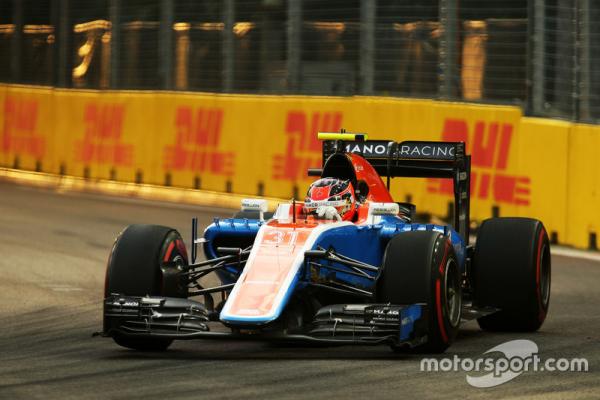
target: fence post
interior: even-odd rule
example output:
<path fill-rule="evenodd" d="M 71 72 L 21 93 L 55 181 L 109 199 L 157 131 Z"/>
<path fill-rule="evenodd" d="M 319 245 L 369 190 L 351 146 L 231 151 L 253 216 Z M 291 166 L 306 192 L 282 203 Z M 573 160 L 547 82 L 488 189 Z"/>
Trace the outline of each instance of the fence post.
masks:
<path fill-rule="evenodd" d="M 169 0 L 161 0 L 160 16 L 159 57 L 159 66 L 162 89 L 173 89 L 173 57 L 174 53 L 173 48 L 174 43 L 173 38 L 173 26 L 174 18 L 173 1 Z"/>
<path fill-rule="evenodd" d="M 459 25 L 458 10 L 458 0 L 440 0 L 439 5 L 439 9 L 440 21 L 442 25 L 443 33 L 440 43 L 439 64 L 440 62 L 440 96 L 447 99 L 456 98 L 458 94 L 459 73 L 457 64 L 459 52 L 458 45 L 458 29 Z"/>
<path fill-rule="evenodd" d="M 233 27 L 235 20 L 235 9 L 234 0 L 224 0 L 223 15 L 224 28 L 223 31 L 223 45 L 222 49 L 223 65 L 223 79 L 222 88 L 223 92 L 232 92 L 234 84 L 234 74 L 235 40 L 233 31 Z"/>
<path fill-rule="evenodd" d="M 22 58 L 23 36 L 23 4 L 24 0 L 13 0 L 13 13 L 12 18 L 14 26 L 14 30 L 11 42 L 11 61 L 10 59 L 11 77 L 12 81 L 16 83 L 20 82 L 22 78 Z"/>
<path fill-rule="evenodd" d="M 69 8 L 70 10 L 70 0 L 58 0 L 52 8 L 53 23 L 55 27 L 55 49 L 56 59 L 54 63 L 56 70 L 54 73 L 55 78 L 54 83 L 59 87 L 68 87 L 72 86 L 72 70 L 71 55 L 69 52 L 72 34 L 70 31 L 71 26 Z"/>
<path fill-rule="evenodd" d="M 361 20 L 360 31 L 360 66 L 361 88 L 361 94 L 368 95 L 373 94 L 374 88 L 374 67 L 375 45 L 376 0 L 361 0 L 360 16 Z"/>
<path fill-rule="evenodd" d="M 533 58 L 532 79 L 532 107 L 534 115 L 543 115 L 545 108 L 545 84 L 546 80 L 545 75 L 545 6 L 545 0 L 534 0 L 533 9 L 533 42 L 532 40 L 533 49 L 532 54 Z"/>
<path fill-rule="evenodd" d="M 109 9 L 109 13 L 111 24 L 111 31 L 110 52 L 111 56 L 110 65 L 110 87 L 114 89 L 120 87 L 120 55 L 121 11 L 121 0 L 110 0 Z"/>
<path fill-rule="evenodd" d="M 591 119 L 590 106 L 590 89 L 591 85 L 590 66 L 590 50 L 591 42 L 590 37 L 591 33 L 590 24 L 591 15 L 590 0 L 579 0 L 580 9 L 578 10 L 579 30 L 578 34 L 579 52 L 579 64 L 580 68 L 579 79 L 577 83 L 579 94 L 579 112 L 578 119 L 588 121 Z"/>
<path fill-rule="evenodd" d="M 549 79 L 554 80 L 553 91 L 553 102 L 552 106 L 556 116 L 562 116 L 571 119 L 576 119 L 577 100 L 576 83 L 576 78 L 578 65 L 577 54 L 577 33 L 576 12 L 573 0 L 557 0 L 556 5 L 556 28 L 555 42 L 554 71 Z"/>
<path fill-rule="evenodd" d="M 302 0 L 288 0 L 287 19 L 288 19 L 287 32 L 287 85 L 288 91 L 296 92 L 300 90 L 300 75 L 301 53 L 302 17 Z"/>

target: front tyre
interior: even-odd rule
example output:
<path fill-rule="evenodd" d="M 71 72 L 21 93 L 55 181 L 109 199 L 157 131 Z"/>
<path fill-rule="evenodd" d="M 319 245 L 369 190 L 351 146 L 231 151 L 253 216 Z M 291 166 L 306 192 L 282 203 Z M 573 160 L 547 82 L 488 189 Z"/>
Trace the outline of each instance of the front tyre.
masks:
<path fill-rule="evenodd" d="M 526 218 L 495 218 L 484 221 L 479 230 L 473 259 L 472 278 L 475 305 L 500 308 L 499 312 L 477 319 L 481 329 L 492 331 L 512 331 L 529 332 L 538 330 L 544 322 L 549 308 L 551 279 L 551 261 L 549 240 L 543 224 L 538 220 Z"/>
<path fill-rule="evenodd" d="M 408 305 L 416 303 L 426 303 L 428 307 L 427 332 L 427 342 L 415 348 L 415 351 L 440 353 L 446 350 L 455 339 L 460 326 L 462 302 L 461 273 L 450 238 L 436 231 L 414 231 L 399 234 L 392 238 L 388 244 L 384 255 L 382 272 L 377 283 L 377 300 L 381 302 L 402 305 Z"/>
<path fill-rule="evenodd" d="M 182 238 L 177 231 L 167 227 L 154 225 L 130 225 L 118 236 L 110 254 L 107 267 L 105 285 L 105 297 L 115 293 L 130 296 L 162 296 L 187 298 L 187 286 L 168 287 L 163 284 L 162 275 L 160 268 L 164 263 L 171 262 L 182 265 L 187 265 L 188 261 L 187 253 Z M 141 338 L 124 335 L 118 332 L 113 332 L 116 322 L 105 316 L 104 321 L 104 332 L 112 334 L 114 341 L 121 346 L 138 350 L 153 351 L 165 350 L 173 341 L 168 339 Z"/>

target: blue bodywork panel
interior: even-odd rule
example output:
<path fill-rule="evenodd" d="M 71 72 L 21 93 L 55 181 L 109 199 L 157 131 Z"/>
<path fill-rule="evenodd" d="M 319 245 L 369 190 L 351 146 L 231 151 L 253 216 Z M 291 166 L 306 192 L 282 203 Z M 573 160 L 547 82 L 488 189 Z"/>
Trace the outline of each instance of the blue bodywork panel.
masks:
<path fill-rule="evenodd" d="M 403 308 L 400 312 L 400 333 L 399 337 L 400 341 L 405 341 L 409 339 L 414 332 L 414 323 L 418 320 L 423 317 L 422 305 L 415 304 Z"/>
<path fill-rule="evenodd" d="M 356 260 L 375 266 L 381 266 L 386 246 L 390 239 L 396 235 L 406 232 L 421 230 L 434 230 L 449 236 L 455 251 L 459 265 L 464 271 L 465 259 L 465 244 L 459 234 L 448 226 L 429 224 L 416 224 L 404 223 L 401 219 L 394 216 L 382 216 L 376 224 L 350 225 L 337 229 L 325 231 L 314 244 L 313 249 L 321 248 L 334 250 L 338 253 Z M 221 246 L 227 246 L 229 242 L 252 244 L 263 222 L 250 219 L 217 219 L 204 231 L 204 251 L 207 259 L 217 258 L 216 247 Z M 372 281 L 352 275 L 336 272 L 336 278 L 347 283 L 361 287 L 368 288 L 373 285 Z M 225 271 L 218 271 L 219 276 L 223 283 L 231 283 L 236 281 L 238 276 L 238 269 L 232 267 Z M 298 278 L 304 275 L 307 276 L 306 271 L 301 271 Z M 296 279 L 297 283 L 302 284 L 302 279 Z M 327 274 L 325 267 L 320 273 Z M 345 269 L 345 267 L 336 265 L 337 268 Z"/>

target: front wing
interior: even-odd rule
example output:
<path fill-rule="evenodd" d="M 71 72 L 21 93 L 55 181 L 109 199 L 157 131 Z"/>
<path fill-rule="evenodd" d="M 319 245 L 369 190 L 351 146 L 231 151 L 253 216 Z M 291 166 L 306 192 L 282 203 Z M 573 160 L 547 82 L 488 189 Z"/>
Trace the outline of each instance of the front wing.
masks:
<path fill-rule="evenodd" d="M 316 313 L 312 322 L 296 329 L 277 328 L 277 324 L 268 324 L 263 327 L 227 327 L 218 320 L 218 313 L 209 313 L 203 304 L 189 299 L 150 296 L 146 297 L 127 296 L 115 294 L 105 298 L 105 324 L 102 336 L 121 335 L 135 337 L 150 337 L 174 339 L 223 339 L 298 342 L 311 342 L 327 344 L 379 344 L 386 343 L 398 346 L 414 347 L 426 342 L 428 310 L 425 304 L 402 305 L 380 304 L 341 304 L 325 306 Z"/>

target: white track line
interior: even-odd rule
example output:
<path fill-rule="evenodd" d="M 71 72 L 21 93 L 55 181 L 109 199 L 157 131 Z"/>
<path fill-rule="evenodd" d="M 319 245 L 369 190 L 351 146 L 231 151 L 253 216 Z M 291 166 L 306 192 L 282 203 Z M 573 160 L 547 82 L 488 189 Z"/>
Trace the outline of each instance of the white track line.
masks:
<path fill-rule="evenodd" d="M 593 261 L 600 262 L 600 253 L 598 252 L 579 250 L 557 246 L 552 246 L 551 251 L 552 255 L 564 256 L 566 257 L 584 259 Z"/>
<path fill-rule="evenodd" d="M 62 292 L 83 291 L 83 289 L 78 287 L 71 286 L 66 284 L 41 284 L 42 287 L 53 290 L 53 291 Z"/>

